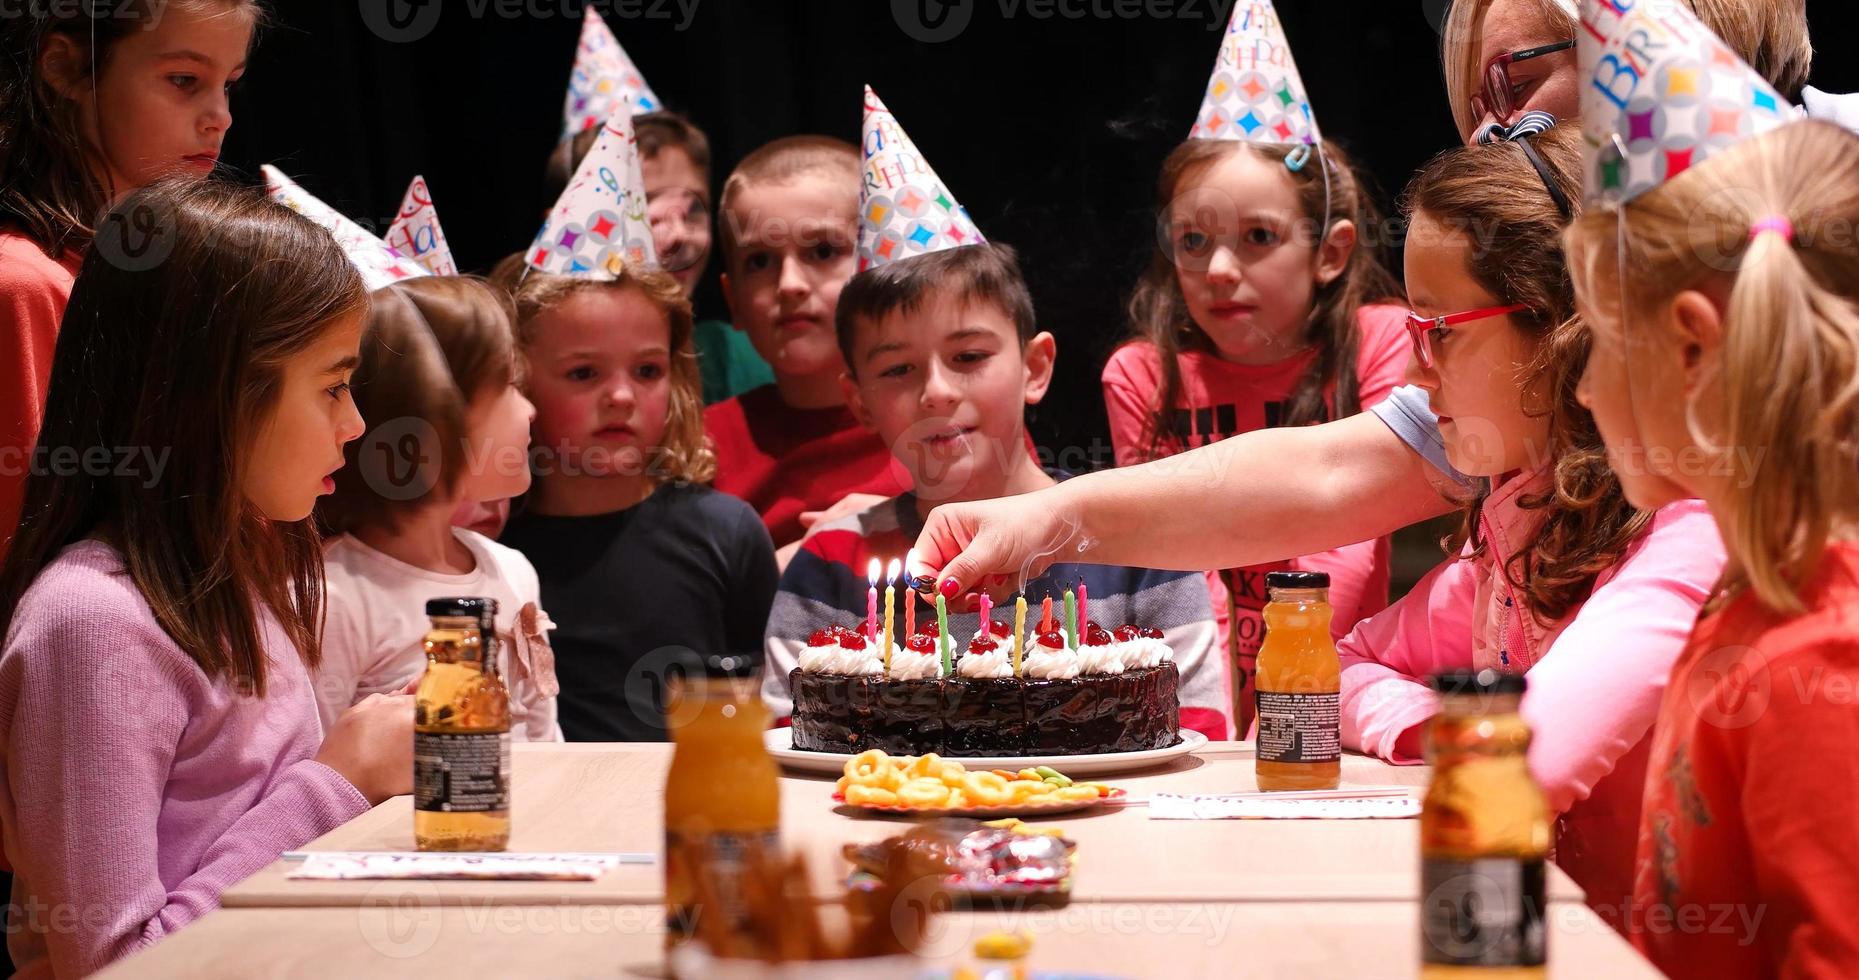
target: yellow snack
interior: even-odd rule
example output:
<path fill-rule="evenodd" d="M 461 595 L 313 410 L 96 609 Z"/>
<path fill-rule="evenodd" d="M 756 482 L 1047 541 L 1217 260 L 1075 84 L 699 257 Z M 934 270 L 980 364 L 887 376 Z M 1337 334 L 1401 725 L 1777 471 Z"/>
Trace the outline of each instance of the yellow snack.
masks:
<path fill-rule="evenodd" d="M 1042 799 L 1050 790 L 1048 784 L 1038 781 L 1017 780 L 1006 784 L 1009 801 L 1016 804 Z"/>
<path fill-rule="evenodd" d="M 980 959 L 989 960 L 1016 960 L 1027 956 L 1032 947 L 1032 936 L 1023 930 L 1016 933 L 996 932 L 985 935 L 976 940 L 974 948 L 975 956 Z"/>
<path fill-rule="evenodd" d="M 902 804 L 915 807 L 944 807 L 949 795 L 949 788 L 942 784 L 939 779 L 925 777 L 912 779 L 904 784 L 895 794 Z"/>
<path fill-rule="evenodd" d="M 944 762 L 941 767 L 940 778 L 943 783 L 953 789 L 964 785 L 968 773 L 960 763 L 954 762 Z"/>
<path fill-rule="evenodd" d="M 944 806 L 951 809 L 957 809 L 977 805 L 968 798 L 962 789 L 956 788 L 950 790 Z"/>
<path fill-rule="evenodd" d="M 1098 799 L 1099 794 L 1096 788 L 1076 786 L 1056 788 L 1051 796 L 1055 801 L 1071 802 Z"/>
<path fill-rule="evenodd" d="M 967 773 L 963 783 L 964 793 L 978 806 L 999 806 L 1010 802 L 1011 797 L 1007 780 L 991 772 Z"/>
<path fill-rule="evenodd" d="M 907 766 L 905 771 L 907 776 L 912 779 L 920 777 L 930 777 L 940 779 L 942 772 L 942 761 L 939 755 L 930 753 L 916 758 Z"/>
<path fill-rule="evenodd" d="M 891 762 L 890 757 L 881 750 L 873 749 L 859 754 L 846 762 L 843 773 L 855 781 L 862 782 L 873 776 L 882 769 L 888 768 Z"/>
<path fill-rule="evenodd" d="M 845 791 L 845 799 L 848 804 L 858 805 L 896 806 L 899 802 L 897 794 L 887 789 L 854 784 Z"/>

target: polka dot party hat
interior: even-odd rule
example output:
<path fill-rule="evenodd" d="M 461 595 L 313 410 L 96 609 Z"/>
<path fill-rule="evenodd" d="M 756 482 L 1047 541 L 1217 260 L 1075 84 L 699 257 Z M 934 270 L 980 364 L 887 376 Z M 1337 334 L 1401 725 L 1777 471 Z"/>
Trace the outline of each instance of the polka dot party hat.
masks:
<path fill-rule="evenodd" d="M 329 231 L 361 274 L 367 288 L 372 291 L 402 280 L 428 274 L 425 268 L 402 255 L 389 245 L 311 194 L 275 167 L 267 164 L 261 167 L 268 195 L 274 200 L 298 212 Z"/>
<path fill-rule="evenodd" d="M 1624 204 L 1727 147 L 1797 118 L 1795 109 L 1694 16 L 1685 4 L 1668 0 L 1583 0 L 1581 22 L 1577 31 L 1584 159 L 1584 184 L 1587 203 Z"/>
<path fill-rule="evenodd" d="M 606 121 L 595 142 L 551 210 L 528 253 L 527 265 L 542 272 L 596 279 L 616 279 L 626 268 L 656 268 L 658 264 L 651 232 L 635 134 L 629 106 L 621 105 Z"/>
<path fill-rule="evenodd" d="M 1207 89 L 1190 138 L 1281 144 L 1317 144 L 1322 136 L 1276 10 L 1271 0 L 1240 0 L 1234 5 Z"/>
<path fill-rule="evenodd" d="M 969 245 L 985 244 L 985 238 L 870 86 L 865 87 L 861 146 L 862 170 L 858 240 L 858 267 L 859 271 L 914 256 Z"/>
<path fill-rule="evenodd" d="M 620 106 L 630 104 L 633 112 L 642 114 L 662 109 L 662 104 L 593 4 L 589 4 L 585 12 L 564 109 L 564 138 L 602 124 Z"/>

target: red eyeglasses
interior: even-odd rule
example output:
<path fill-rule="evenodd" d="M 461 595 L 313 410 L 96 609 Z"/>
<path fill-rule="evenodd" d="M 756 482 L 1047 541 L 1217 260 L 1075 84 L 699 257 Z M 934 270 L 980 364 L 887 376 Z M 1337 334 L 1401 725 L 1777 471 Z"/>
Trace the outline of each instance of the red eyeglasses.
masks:
<path fill-rule="evenodd" d="M 1430 370 L 1435 368 L 1436 362 L 1433 348 L 1433 333 L 1440 329 L 1474 321 L 1525 311 L 1529 308 L 1521 303 L 1465 311 L 1434 317 L 1423 317 L 1409 310 L 1406 323 L 1417 361 L 1422 368 Z"/>
<path fill-rule="evenodd" d="M 1482 119 L 1488 111 L 1499 123 L 1508 124 L 1509 118 L 1517 108 L 1515 101 L 1517 87 L 1511 79 L 1509 71 L 1511 65 L 1576 47 L 1576 41 L 1571 39 L 1526 49 L 1498 54 L 1487 63 L 1484 70 L 1482 93 L 1474 93 L 1470 99 L 1474 119 Z"/>

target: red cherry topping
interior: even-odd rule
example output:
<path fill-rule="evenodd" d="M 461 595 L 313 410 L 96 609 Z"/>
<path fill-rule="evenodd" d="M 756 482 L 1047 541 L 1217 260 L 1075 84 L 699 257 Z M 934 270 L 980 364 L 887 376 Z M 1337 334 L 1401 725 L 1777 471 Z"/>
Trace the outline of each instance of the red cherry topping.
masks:
<path fill-rule="evenodd" d="M 830 629 L 817 629 L 811 634 L 808 640 L 808 645 L 814 647 L 829 646 L 834 644 L 837 636 Z"/>
<path fill-rule="evenodd" d="M 1012 634 L 1012 628 L 1006 621 L 990 621 L 989 626 L 990 635 L 997 638 L 1004 639 L 1010 638 Z"/>
<path fill-rule="evenodd" d="M 1039 633 L 1037 640 L 1038 645 L 1054 649 L 1064 649 L 1066 645 L 1064 635 L 1056 630 Z"/>
<path fill-rule="evenodd" d="M 840 636 L 838 642 L 842 648 L 850 650 L 865 650 L 868 645 L 865 637 L 855 632 L 850 632 Z"/>
<path fill-rule="evenodd" d="M 1107 633 L 1099 624 L 1091 623 L 1086 626 L 1083 643 L 1088 646 L 1108 646 L 1112 641 L 1111 634 Z"/>
<path fill-rule="evenodd" d="M 968 652 L 972 654 L 979 654 L 993 651 L 998 649 L 999 645 L 991 636 L 977 636 L 969 643 Z"/>
<path fill-rule="evenodd" d="M 1130 624 L 1126 624 L 1116 628 L 1113 632 L 1114 638 L 1120 642 L 1128 642 L 1137 638 L 1140 634 L 1138 627 Z"/>
<path fill-rule="evenodd" d="M 922 636 L 937 637 L 939 633 L 936 621 L 932 616 L 920 622 L 917 627 L 915 635 Z"/>
<path fill-rule="evenodd" d="M 1159 640 L 1164 639 L 1164 634 L 1162 630 L 1152 627 L 1143 627 L 1139 629 L 1139 635 L 1144 638 Z"/>
<path fill-rule="evenodd" d="M 936 638 L 919 633 L 908 638 L 905 643 L 906 649 L 925 655 L 934 655 L 937 651 Z"/>

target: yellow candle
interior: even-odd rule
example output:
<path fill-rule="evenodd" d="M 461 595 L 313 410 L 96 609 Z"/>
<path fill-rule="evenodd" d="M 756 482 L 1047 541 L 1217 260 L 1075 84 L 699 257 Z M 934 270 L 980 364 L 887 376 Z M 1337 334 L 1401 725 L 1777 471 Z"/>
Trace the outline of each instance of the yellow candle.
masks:
<path fill-rule="evenodd" d="M 1012 654 L 1012 663 L 1015 676 L 1020 676 L 1022 672 L 1022 649 L 1027 605 L 1024 595 L 1016 599 Z"/>
<path fill-rule="evenodd" d="M 895 606 L 895 583 L 901 571 L 900 563 L 893 558 L 887 569 L 887 584 L 885 592 L 882 643 L 882 654 L 884 670 L 883 676 L 888 678 L 892 659 L 894 610 Z"/>

